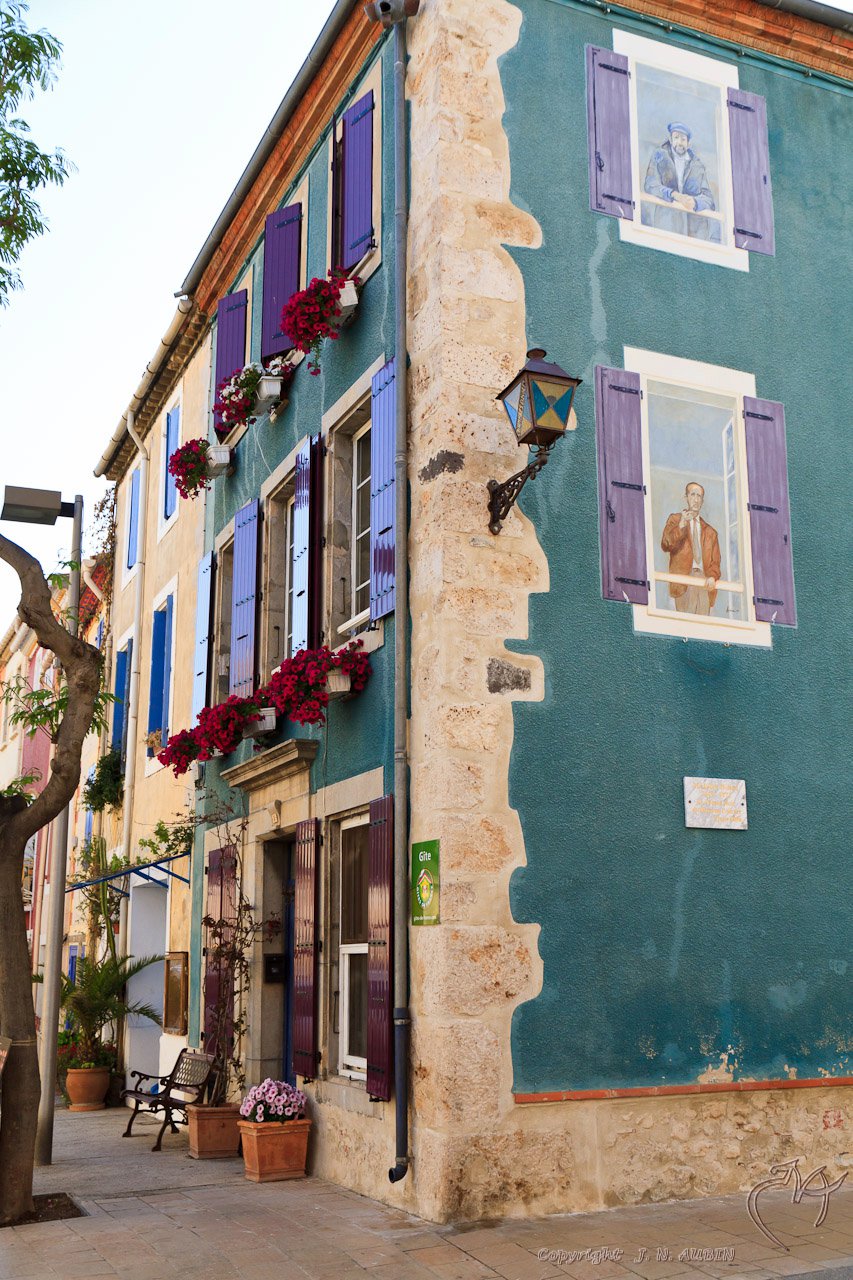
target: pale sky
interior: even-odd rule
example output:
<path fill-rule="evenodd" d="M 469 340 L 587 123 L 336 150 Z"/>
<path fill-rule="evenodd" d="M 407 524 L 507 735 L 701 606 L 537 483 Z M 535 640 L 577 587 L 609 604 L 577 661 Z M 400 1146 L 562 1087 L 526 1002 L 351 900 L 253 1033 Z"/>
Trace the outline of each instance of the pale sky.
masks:
<path fill-rule="evenodd" d="M 102 0 L 31 0 L 30 26 L 44 26 L 64 43 L 64 55 L 56 87 L 21 109 L 42 148 L 62 147 L 78 169 L 61 189 L 49 189 L 41 199 L 51 230 L 27 248 L 20 263 L 24 287 L 0 313 L 0 483 L 60 490 L 67 499 L 82 491 L 89 514 L 105 486 L 92 472 L 175 310 L 174 295 L 332 8 L 334 0 L 243 0 L 238 9 L 230 0 L 152 0 L 135 6 Z M 3 522 L 2 531 L 38 555 L 48 571 L 69 552 L 71 521 L 62 519 L 47 530 Z M 16 575 L 0 562 L 0 637 L 12 622 L 19 595 Z"/>
<path fill-rule="evenodd" d="M 173 315 L 178 288 L 333 7 L 333 0 L 240 0 L 154 0 L 136 6 L 101 0 L 30 0 L 29 27 L 45 27 L 64 44 L 62 64 L 55 88 L 20 109 L 42 149 L 62 148 L 78 168 L 61 189 L 49 189 L 40 199 L 51 229 L 27 248 L 20 263 L 24 286 L 0 312 L 0 493 L 6 484 L 61 490 L 66 500 L 81 492 L 89 513 L 106 486 L 92 472 Z M 71 520 L 46 528 L 3 522 L 0 531 L 38 555 L 47 571 L 69 555 Z M 12 623 L 20 593 L 16 574 L 0 561 L 0 638 Z"/>

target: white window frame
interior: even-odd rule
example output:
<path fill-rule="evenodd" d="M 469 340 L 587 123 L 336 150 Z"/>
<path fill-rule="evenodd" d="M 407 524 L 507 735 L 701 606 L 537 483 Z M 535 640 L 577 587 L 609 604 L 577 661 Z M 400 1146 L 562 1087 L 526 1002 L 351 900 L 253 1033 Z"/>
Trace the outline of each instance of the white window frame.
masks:
<path fill-rule="evenodd" d="M 632 604 L 634 630 L 639 633 L 768 648 L 772 647 L 771 624 L 755 619 L 751 540 L 748 507 L 749 497 L 743 407 L 743 397 L 757 395 L 754 374 L 631 347 L 624 347 L 624 369 L 640 375 L 641 386 L 642 454 L 643 474 L 646 480 L 645 519 L 647 570 L 651 584 L 648 605 Z M 732 396 L 736 402 L 734 425 L 737 465 L 740 480 L 738 518 L 741 523 L 744 589 L 748 618 L 744 620 L 708 616 L 703 618 L 658 607 L 656 603 L 654 559 L 655 539 L 661 534 L 652 527 L 651 471 L 648 428 L 648 383 L 649 379 Z"/>
<path fill-rule="evenodd" d="M 157 542 L 159 543 L 164 536 L 173 526 L 177 520 L 182 500 L 177 492 L 175 509 L 168 519 L 164 516 L 166 483 L 169 457 L 167 451 L 168 416 L 177 409 L 179 413 L 179 429 L 177 446 L 180 447 L 183 439 L 184 416 L 183 410 L 181 391 L 163 414 L 159 434 L 162 463 L 159 469 L 160 478 L 158 500 L 158 523 Z"/>
<path fill-rule="evenodd" d="M 363 943 L 339 944 L 339 1007 L 340 1013 L 338 1039 L 338 1075 L 366 1082 L 367 1072 L 367 1058 L 347 1053 L 349 1038 L 349 964 L 350 955 L 368 955 L 368 940 Z M 343 840 L 345 831 L 369 825 L 369 811 L 344 819 L 339 823 L 338 910 L 338 929 L 342 931 Z"/>
<path fill-rule="evenodd" d="M 613 31 L 613 49 L 629 59 L 630 146 L 633 182 L 636 189 L 633 219 L 619 218 L 620 240 L 692 259 L 741 271 L 749 271 L 749 251 L 736 248 L 733 235 L 734 217 L 731 172 L 730 134 L 727 89 L 739 87 L 738 69 L 735 65 L 691 52 L 679 46 L 661 43 L 618 28 Z M 636 66 L 638 62 L 719 88 L 721 101 L 720 204 L 728 230 L 728 242 L 719 244 L 696 239 L 642 224 L 640 212 L 643 195 L 641 177 L 644 168 L 639 155 Z"/>

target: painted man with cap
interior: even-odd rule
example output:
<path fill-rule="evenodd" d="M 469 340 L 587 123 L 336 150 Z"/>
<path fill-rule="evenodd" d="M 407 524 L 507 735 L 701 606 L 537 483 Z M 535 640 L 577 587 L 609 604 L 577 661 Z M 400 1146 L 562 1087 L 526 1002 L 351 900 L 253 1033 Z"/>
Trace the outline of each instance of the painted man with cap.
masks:
<path fill-rule="evenodd" d="M 653 152 L 648 165 L 644 186 L 645 191 L 672 206 L 672 211 L 658 206 L 644 206 L 643 221 L 659 228 L 708 239 L 711 233 L 709 229 L 710 219 L 690 218 L 687 214 L 715 210 L 716 206 L 703 162 L 690 147 L 691 130 L 684 122 L 675 121 L 668 124 L 669 139 Z M 712 232 L 719 234 L 715 225 Z"/>

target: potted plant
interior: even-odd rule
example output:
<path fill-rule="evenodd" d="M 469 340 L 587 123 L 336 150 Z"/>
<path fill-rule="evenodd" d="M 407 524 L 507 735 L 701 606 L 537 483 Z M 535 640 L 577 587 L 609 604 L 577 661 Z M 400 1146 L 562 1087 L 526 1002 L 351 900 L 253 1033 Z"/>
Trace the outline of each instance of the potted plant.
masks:
<path fill-rule="evenodd" d="M 183 499 L 193 499 L 200 493 L 209 488 L 212 479 L 231 470 L 231 449 L 227 447 L 209 445 L 206 439 L 200 437 L 191 439 L 177 449 L 169 458 L 168 470 L 175 480 L 176 489 Z"/>
<path fill-rule="evenodd" d="M 124 989 L 130 980 L 148 966 L 159 961 L 162 957 L 138 958 L 108 956 L 98 962 L 84 957 L 78 963 L 75 983 L 64 975 L 60 1005 L 70 1021 L 73 1034 L 74 1052 L 65 1054 L 66 1088 L 70 1101 L 69 1111 L 86 1111 L 103 1109 L 115 1058 L 115 1046 L 102 1042 L 105 1029 L 130 1015 L 146 1017 L 160 1026 L 160 1017 L 156 1010 L 144 1003 L 127 1004 Z"/>
<path fill-rule="evenodd" d="M 293 295 L 284 307 L 281 314 L 281 330 L 290 335 L 295 348 L 309 356 L 308 368 L 313 377 L 320 373 L 319 355 L 324 339 L 337 340 L 340 328 L 353 316 L 358 302 L 358 279 L 349 277 L 340 268 L 328 271 L 328 279 L 314 277 L 307 287 Z"/>
<path fill-rule="evenodd" d="M 255 410 L 265 412 L 274 407 L 281 409 L 288 405 L 287 390 L 295 371 L 293 365 L 286 356 L 275 356 L 268 362 L 258 383 L 255 402 Z"/>
<path fill-rule="evenodd" d="M 306 1176 L 307 1146 L 312 1122 L 305 1116 L 307 1100 L 303 1092 L 284 1081 L 274 1081 L 268 1078 L 247 1093 L 240 1107 L 239 1129 L 242 1137 L 244 1164 L 248 1181 L 263 1182 L 289 1179 Z"/>
<path fill-rule="evenodd" d="M 218 395 L 214 405 L 214 426 L 218 437 L 222 438 L 241 425 L 254 421 L 253 415 L 259 383 L 265 372 L 263 365 L 259 363 L 250 363 L 223 380 L 218 387 Z"/>

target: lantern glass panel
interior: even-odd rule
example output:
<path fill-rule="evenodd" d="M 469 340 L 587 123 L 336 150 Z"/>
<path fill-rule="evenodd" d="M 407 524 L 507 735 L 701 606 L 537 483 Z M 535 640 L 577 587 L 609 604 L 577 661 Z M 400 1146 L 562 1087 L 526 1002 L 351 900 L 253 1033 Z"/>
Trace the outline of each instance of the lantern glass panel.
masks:
<path fill-rule="evenodd" d="M 543 377 L 531 378 L 533 401 L 537 428 L 561 433 L 566 430 L 571 408 L 574 389 L 573 385 L 568 386 L 563 382 L 553 381 Z"/>

